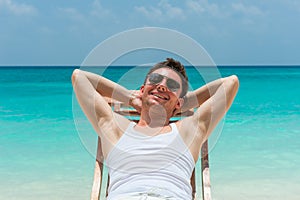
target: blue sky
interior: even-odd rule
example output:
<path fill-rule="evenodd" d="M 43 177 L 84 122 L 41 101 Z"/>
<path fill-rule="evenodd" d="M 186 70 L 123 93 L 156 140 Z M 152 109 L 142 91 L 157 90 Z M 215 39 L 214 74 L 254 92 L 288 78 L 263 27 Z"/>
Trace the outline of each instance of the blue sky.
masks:
<path fill-rule="evenodd" d="M 115 34 L 129 29 L 148 26 L 162 27 L 176 30 L 191 37 L 204 47 L 218 65 L 300 65 L 300 27 L 299 23 L 300 15 L 300 0 L 263 0 L 241 1 L 175 0 L 126 0 L 71 0 L 67 1 L 57 0 L 46 1 L 34 0 L 0 0 L 0 65 L 80 65 L 91 50 L 102 41 Z"/>

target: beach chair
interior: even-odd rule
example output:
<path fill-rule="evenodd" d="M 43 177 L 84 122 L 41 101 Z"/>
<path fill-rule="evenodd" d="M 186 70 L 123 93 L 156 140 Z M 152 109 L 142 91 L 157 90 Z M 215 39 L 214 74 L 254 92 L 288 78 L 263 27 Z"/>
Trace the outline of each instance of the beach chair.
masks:
<path fill-rule="evenodd" d="M 208 147 L 208 143 L 209 142 L 205 141 L 202 147 L 201 152 L 201 159 L 199 159 L 192 174 L 191 181 L 193 200 L 199 199 L 206 200 L 211 200 L 211 193 L 210 174 L 209 170 Z M 91 196 L 91 200 L 104 200 L 108 193 L 109 180 L 109 176 L 105 172 L 105 167 L 103 155 L 102 151 L 100 138 L 98 136 L 98 142 L 94 175 L 94 179 L 93 183 Z M 106 98 L 107 101 L 111 106 L 114 111 L 122 115 L 130 118 L 134 121 L 138 122 L 139 113 L 135 110 L 131 108 L 125 106 L 120 102 L 115 101 L 109 98 Z M 193 111 L 186 111 L 188 112 L 178 114 L 178 116 L 184 117 L 185 116 L 189 116 L 193 114 Z M 171 121 L 176 121 L 176 116 L 175 119 L 171 119 Z M 200 194 L 202 190 L 202 196 Z M 201 176 L 201 181 L 199 180 Z M 197 177 L 199 177 L 197 181 Z"/>

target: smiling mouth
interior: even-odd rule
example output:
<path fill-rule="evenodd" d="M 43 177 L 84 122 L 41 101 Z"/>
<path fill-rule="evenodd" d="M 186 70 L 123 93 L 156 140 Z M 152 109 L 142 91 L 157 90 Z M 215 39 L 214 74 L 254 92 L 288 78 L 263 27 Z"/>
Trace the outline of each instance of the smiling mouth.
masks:
<path fill-rule="evenodd" d="M 170 99 L 157 93 L 149 93 L 152 95 L 161 99 L 165 100 L 169 100 Z"/>

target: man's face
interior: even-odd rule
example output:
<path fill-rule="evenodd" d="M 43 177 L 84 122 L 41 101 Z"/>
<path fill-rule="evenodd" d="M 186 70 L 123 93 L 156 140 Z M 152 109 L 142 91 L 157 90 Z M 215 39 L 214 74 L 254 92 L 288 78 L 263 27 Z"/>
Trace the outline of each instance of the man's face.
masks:
<path fill-rule="evenodd" d="M 182 89 L 182 84 L 180 76 L 173 70 L 169 68 L 161 68 L 154 71 L 147 77 L 145 85 L 141 87 L 142 97 L 143 104 L 147 106 L 160 105 L 165 108 L 167 112 L 172 112 L 176 109 L 180 108 L 182 101 L 181 97 L 179 100 Z"/>

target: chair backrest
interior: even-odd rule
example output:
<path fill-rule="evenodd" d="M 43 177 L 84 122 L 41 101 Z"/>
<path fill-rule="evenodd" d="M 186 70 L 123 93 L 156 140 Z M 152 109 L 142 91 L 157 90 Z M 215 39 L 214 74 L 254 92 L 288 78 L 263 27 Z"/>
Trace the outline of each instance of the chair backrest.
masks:
<path fill-rule="evenodd" d="M 211 200 L 211 189 L 209 168 L 208 151 L 208 144 L 206 140 L 202 146 L 201 153 L 201 168 L 200 165 L 200 160 L 198 161 L 194 170 L 192 174 L 191 180 L 192 192 L 194 200 L 199 199 L 200 195 L 200 191 L 201 189 L 199 185 L 201 184 L 202 188 L 202 200 Z M 105 168 L 103 155 L 100 138 L 98 136 L 98 144 L 96 157 L 96 161 L 94 173 L 94 178 L 91 196 L 91 200 L 99 200 L 105 199 L 108 193 L 109 177 Z M 134 109 L 130 107 L 126 107 L 123 103 L 113 100 L 107 97 L 106 100 L 111 106 L 114 111 L 115 112 L 124 116 L 125 116 L 131 120 L 137 122 L 139 119 L 139 113 Z M 189 116 L 193 114 L 193 110 L 190 110 L 183 113 L 178 113 L 175 117 L 171 118 L 171 121 L 175 121 L 183 117 Z M 201 183 L 200 180 L 200 173 L 201 175 Z"/>

